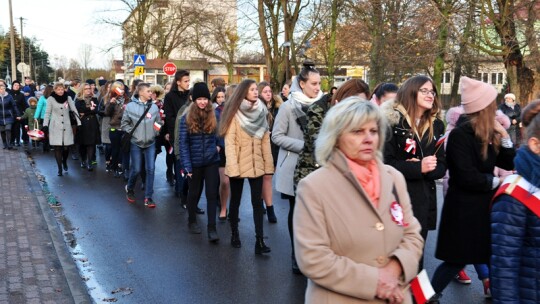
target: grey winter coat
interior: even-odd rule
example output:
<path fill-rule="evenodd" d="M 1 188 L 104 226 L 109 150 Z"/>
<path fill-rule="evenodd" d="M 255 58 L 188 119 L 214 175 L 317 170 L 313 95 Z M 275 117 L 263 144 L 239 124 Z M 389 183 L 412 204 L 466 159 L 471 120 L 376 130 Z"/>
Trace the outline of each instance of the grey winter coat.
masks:
<path fill-rule="evenodd" d="M 304 146 L 304 140 L 302 128 L 297 121 L 294 104 L 292 104 L 298 102 L 291 98 L 281 106 L 275 119 L 272 132 L 272 139 L 273 143 L 279 146 L 279 151 L 274 180 L 276 191 L 291 196 L 295 195 L 293 178 L 299 155 Z"/>
<path fill-rule="evenodd" d="M 122 117 L 121 126 L 122 130 L 129 133 L 133 128 L 149 104 L 151 107 L 146 116 L 132 134 L 131 142 L 141 148 L 145 148 L 150 146 L 154 143 L 156 138 L 160 133 L 154 129 L 154 123 L 158 123 L 159 125 L 163 125 L 159 112 L 159 108 L 154 104 L 150 102 L 148 103 L 144 103 L 139 100 L 133 100 L 127 104 Z"/>
<path fill-rule="evenodd" d="M 74 144 L 74 138 L 73 129 L 70 122 L 69 113 L 70 109 L 76 113 L 77 125 L 80 126 L 81 122 L 78 117 L 78 113 L 73 100 L 69 97 L 67 98 L 67 102 L 62 103 L 58 103 L 54 97 L 50 96 L 47 100 L 46 108 L 43 125 L 48 126 L 49 132 L 49 141 L 51 146 L 69 146 Z"/>

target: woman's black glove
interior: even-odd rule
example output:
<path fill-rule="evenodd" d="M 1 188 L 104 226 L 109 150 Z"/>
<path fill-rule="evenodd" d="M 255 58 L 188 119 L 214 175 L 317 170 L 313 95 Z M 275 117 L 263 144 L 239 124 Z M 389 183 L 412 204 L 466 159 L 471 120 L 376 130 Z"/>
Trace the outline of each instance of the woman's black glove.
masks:
<path fill-rule="evenodd" d="M 44 133 L 48 133 L 48 126 L 44 126 L 43 125 L 42 130 Z"/>

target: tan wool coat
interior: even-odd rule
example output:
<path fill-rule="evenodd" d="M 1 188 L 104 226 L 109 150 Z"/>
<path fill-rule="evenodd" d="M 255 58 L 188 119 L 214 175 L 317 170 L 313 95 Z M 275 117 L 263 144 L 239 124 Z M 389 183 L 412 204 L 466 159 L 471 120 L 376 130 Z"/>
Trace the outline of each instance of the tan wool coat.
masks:
<path fill-rule="evenodd" d="M 420 224 L 413 215 L 410 201 L 404 177 L 397 170 L 378 161 L 381 190 L 378 209 L 373 205 L 357 179 L 350 170 L 343 154 L 336 149 L 327 164 L 300 181 L 297 192 L 297 202 L 294 213 L 294 243 L 297 261 L 302 272 L 308 279 L 305 299 L 305 303 L 386 303 L 376 297 L 378 274 L 378 268 L 384 267 L 393 256 L 400 262 L 403 269 L 403 274 L 400 280 L 403 287 L 417 275 L 418 264 L 423 248 L 423 240 L 420 234 Z M 404 225 L 398 225 L 390 214 L 392 202 L 399 202 L 403 211 Z M 406 290 L 404 303 L 412 303 L 410 292 Z"/>
<path fill-rule="evenodd" d="M 255 138 L 249 135 L 242 129 L 238 120 L 234 118 L 229 127 L 225 136 L 225 147 L 226 161 L 225 174 L 230 177 L 247 178 L 254 178 L 262 176 L 266 174 L 274 174 L 273 160 L 270 145 L 270 136 L 269 131 L 265 133 L 262 139 Z"/>

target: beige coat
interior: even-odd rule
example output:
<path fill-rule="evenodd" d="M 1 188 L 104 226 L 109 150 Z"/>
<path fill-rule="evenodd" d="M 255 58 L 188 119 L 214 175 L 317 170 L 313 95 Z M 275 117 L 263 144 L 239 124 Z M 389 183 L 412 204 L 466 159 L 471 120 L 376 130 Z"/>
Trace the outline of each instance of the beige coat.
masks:
<path fill-rule="evenodd" d="M 225 147 L 226 161 L 225 174 L 230 177 L 250 178 L 254 178 L 262 176 L 266 174 L 274 174 L 273 160 L 271 152 L 269 132 L 265 133 L 262 139 L 255 138 L 249 135 L 242 129 L 238 120 L 234 118 L 229 127 L 225 136 Z"/>
<path fill-rule="evenodd" d="M 420 225 L 413 215 L 404 177 L 396 169 L 379 162 L 381 189 L 378 210 L 373 206 L 357 179 L 349 169 L 346 159 L 339 150 L 335 150 L 327 165 L 309 175 L 298 183 L 297 202 L 294 213 L 294 243 L 297 261 L 302 272 L 309 279 L 305 299 L 305 303 L 386 303 L 375 298 L 378 278 L 378 268 L 385 266 L 391 257 L 397 258 L 402 266 L 404 275 L 401 279 L 404 289 L 407 283 L 416 276 L 420 257 L 423 249 L 423 240 L 420 235 Z M 390 213 L 390 205 L 396 201 L 402 206 L 405 226 L 401 226 L 394 222 Z M 412 303 L 411 294 L 407 291 L 404 303 Z M 397 193 L 397 199 L 393 193 Z"/>

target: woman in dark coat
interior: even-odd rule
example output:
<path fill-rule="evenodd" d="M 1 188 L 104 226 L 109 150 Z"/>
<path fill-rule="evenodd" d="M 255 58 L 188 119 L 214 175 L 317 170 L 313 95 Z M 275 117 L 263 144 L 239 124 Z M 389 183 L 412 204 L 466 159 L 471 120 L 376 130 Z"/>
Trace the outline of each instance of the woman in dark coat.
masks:
<path fill-rule="evenodd" d="M 407 182 L 408 191 L 410 196 L 414 214 L 422 226 L 421 234 L 425 242 L 428 231 L 436 229 L 437 214 L 437 198 L 435 181 L 445 175 L 447 167 L 443 149 L 439 140 L 443 137 L 445 130 L 444 124 L 440 118 L 440 106 L 435 86 L 430 78 L 425 76 L 416 76 L 407 80 L 398 91 L 395 101 L 388 101 L 382 104 L 381 109 L 388 119 L 391 126 L 391 134 L 385 145 L 384 152 L 384 162 L 394 167 L 403 174 Z M 420 260 L 420 270 L 424 261 Z"/>
<path fill-rule="evenodd" d="M 0 131 L 3 143 L 3 149 L 14 149 L 11 145 L 11 135 L 13 123 L 16 121 L 16 117 L 18 117 L 21 115 L 18 109 L 12 96 L 6 92 L 6 86 L 4 82 L 0 82 Z"/>
<path fill-rule="evenodd" d="M 521 109 L 520 105 L 516 102 L 516 98 L 514 94 L 509 93 L 504 96 L 504 102 L 498 108 L 507 116 L 508 116 L 511 122 L 511 126 L 507 130 L 513 143 L 518 147 L 521 142 L 521 130 L 520 126 L 521 122 Z"/>
<path fill-rule="evenodd" d="M 97 107 L 98 103 L 97 98 L 95 98 L 92 89 L 90 85 L 85 83 L 81 88 L 76 97 L 75 104 L 81 120 L 81 126 L 76 135 L 79 146 L 79 153 L 81 157 L 81 168 L 87 168 L 88 171 L 93 171 L 92 161 L 94 158 L 97 144 L 100 144 L 100 137 L 101 133 L 97 116 L 98 111 Z"/>
<path fill-rule="evenodd" d="M 433 303 L 437 303 L 442 291 L 461 269 L 468 264 L 488 264 L 490 253 L 490 204 L 495 191 L 501 182 L 499 178 L 493 175 L 495 165 L 507 170 L 513 169 L 513 159 L 515 152 L 508 133 L 495 118 L 497 108 L 496 101 L 497 92 L 494 86 L 462 76 L 460 82 L 462 105 L 465 113 L 459 119 L 456 126 L 449 135 L 446 150 L 449 173 L 449 186 L 445 199 L 441 217 L 437 247 L 435 256 L 444 262 L 437 268 L 432 279 L 432 284 L 436 293 Z M 487 278 L 484 283 L 486 287 L 490 286 Z"/>

